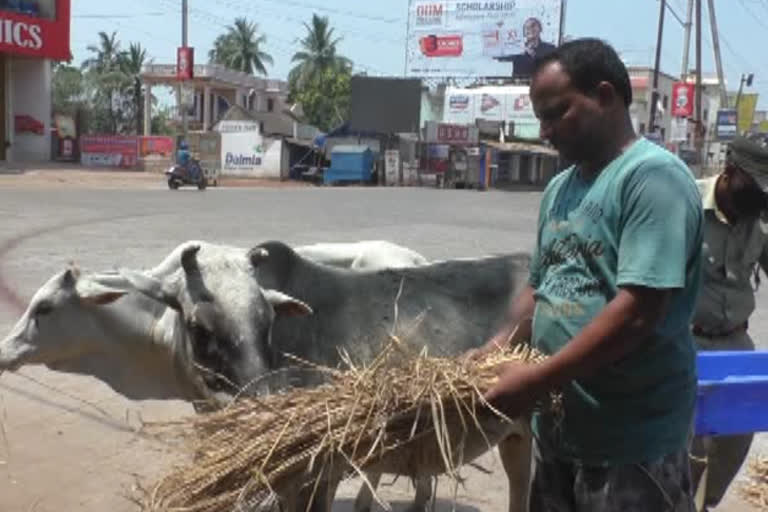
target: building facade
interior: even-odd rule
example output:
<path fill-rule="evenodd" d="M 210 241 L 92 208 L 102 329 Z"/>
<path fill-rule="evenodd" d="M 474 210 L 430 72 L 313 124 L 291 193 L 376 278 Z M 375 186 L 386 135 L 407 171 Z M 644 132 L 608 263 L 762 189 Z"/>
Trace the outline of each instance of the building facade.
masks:
<path fill-rule="evenodd" d="M 25 162 L 46 161 L 51 158 L 52 101 L 51 97 L 52 61 L 70 61 L 70 0 L 39 0 L 35 1 L 0 1 L 0 162 Z"/>

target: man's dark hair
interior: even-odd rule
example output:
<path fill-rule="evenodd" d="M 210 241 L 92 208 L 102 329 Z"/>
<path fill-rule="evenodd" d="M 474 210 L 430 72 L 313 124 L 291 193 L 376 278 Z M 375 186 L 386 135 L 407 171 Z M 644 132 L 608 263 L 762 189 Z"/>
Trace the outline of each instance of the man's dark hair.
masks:
<path fill-rule="evenodd" d="M 625 106 L 629 107 L 632 102 L 632 89 L 627 69 L 613 48 L 604 41 L 594 38 L 581 38 L 564 43 L 553 51 L 536 59 L 533 75 L 535 76 L 543 67 L 552 62 L 558 62 L 570 77 L 574 87 L 586 94 L 593 94 L 599 83 L 604 81 L 613 85 L 619 95 L 623 98 Z"/>
<path fill-rule="evenodd" d="M 740 212 L 750 217 L 757 216 L 764 212 L 768 211 L 768 193 L 761 189 L 759 185 L 751 174 L 743 168 L 733 163 L 727 163 L 725 172 L 729 174 L 730 178 L 728 186 L 729 191 L 732 196 L 732 200 L 737 206 Z"/>
<path fill-rule="evenodd" d="M 535 22 L 535 23 L 538 27 L 540 31 L 543 31 L 543 27 L 541 22 L 538 18 L 534 17 L 530 17 L 525 20 L 524 25 L 531 21 Z"/>

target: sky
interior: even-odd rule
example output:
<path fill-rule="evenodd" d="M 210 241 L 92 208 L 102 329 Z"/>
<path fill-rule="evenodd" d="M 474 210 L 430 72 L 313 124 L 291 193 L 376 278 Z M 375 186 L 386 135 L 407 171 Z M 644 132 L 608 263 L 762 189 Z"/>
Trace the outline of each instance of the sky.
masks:
<path fill-rule="evenodd" d="M 311 19 L 312 13 L 328 16 L 337 36 L 342 38 L 338 46 L 339 53 L 353 60 L 357 69 L 378 76 L 403 76 L 405 69 L 405 41 L 407 29 L 408 0 L 189 0 L 189 44 L 194 47 L 198 64 L 206 59 L 213 41 L 237 16 L 244 16 L 256 23 L 266 38 L 264 49 L 274 58 L 274 65 L 268 66 L 269 78 L 285 79 L 291 67 L 291 58 L 305 32 L 304 23 Z M 99 31 L 116 32 L 123 47 L 139 41 L 156 63 L 175 63 L 175 52 L 181 41 L 181 0 L 135 0 L 129 1 L 73 0 L 71 45 L 75 64 L 90 56 L 86 47 L 97 42 Z M 608 41 L 628 64 L 653 66 L 654 62 L 660 4 L 659 0 L 566 0 L 564 35 L 571 37 L 598 37 Z M 764 50 L 768 43 L 768 0 L 714 0 L 725 79 L 729 91 L 738 89 L 742 73 L 754 73 L 753 85 L 744 89 L 744 93 L 760 93 L 758 109 L 768 109 L 768 59 Z M 665 16 L 661 58 L 661 71 L 677 77 L 681 73 L 684 32 L 682 25 L 668 9 Z M 702 0 L 703 37 L 702 44 L 702 69 L 705 74 L 715 72 L 714 55 L 707 2 Z M 669 5 L 681 19 L 685 20 L 687 0 L 668 0 Z M 695 66 L 695 28 L 691 36 L 689 67 Z"/>

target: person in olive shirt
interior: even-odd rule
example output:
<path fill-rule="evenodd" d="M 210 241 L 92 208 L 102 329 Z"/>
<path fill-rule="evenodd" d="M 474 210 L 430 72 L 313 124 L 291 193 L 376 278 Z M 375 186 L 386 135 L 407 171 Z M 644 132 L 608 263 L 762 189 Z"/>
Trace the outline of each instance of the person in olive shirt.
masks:
<path fill-rule="evenodd" d="M 566 43 L 536 62 L 531 89 L 532 104 L 541 124 L 541 136 L 575 164 L 553 178 L 543 194 L 528 286 L 515 300 L 507 326 L 471 357 L 491 351 L 520 333 L 517 328 L 528 329 L 532 345 L 550 356 L 544 363 L 533 365 L 508 364 L 500 368 L 500 380 L 485 396 L 493 406 L 513 418 L 532 410 L 534 402 L 553 389 L 563 390 L 563 418 L 534 410 L 532 422 L 535 467 L 530 490 L 530 510 L 539 512 L 588 511 L 694 511 L 689 458 L 696 393 L 695 353 L 690 325 L 701 276 L 703 228 L 703 210 L 693 174 L 678 157 L 634 133 L 629 113 L 633 93 L 626 68 L 612 47 L 597 39 L 581 39 Z"/>
<path fill-rule="evenodd" d="M 755 350 L 755 346 L 748 333 L 748 321 L 755 308 L 755 292 L 752 281 L 759 282 L 759 267 L 768 273 L 768 187 L 768 149 L 740 136 L 730 143 L 724 171 L 715 176 L 697 181 L 705 214 L 703 280 L 693 320 L 692 328 L 697 350 Z M 746 458 L 753 438 L 752 434 L 696 438 L 692 449 L 694 481 L 705 511 L 718 505 Z"/>

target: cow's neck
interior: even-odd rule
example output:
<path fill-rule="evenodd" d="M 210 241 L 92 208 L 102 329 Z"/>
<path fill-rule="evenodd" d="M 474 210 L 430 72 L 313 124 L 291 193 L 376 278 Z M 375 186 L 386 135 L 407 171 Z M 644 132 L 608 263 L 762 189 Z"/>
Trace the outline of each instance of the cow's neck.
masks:
<path fill-rule="evenodd" d="M 140 400 L 178 399 L 185 400 L 197 398 L 188 379 L 184 377 L 183 365 L 178 359 L 179 347 L 183 346 L 183 332 L 179 315 L 167 308 L 151 301 L 129 295 L 123 299 L 139 303 L 125 307 L 107 308 L 93 319 L 96 333 L 104 333 L 103 337 L 90 343 L 96 349 L 75 359 L 64 368 L 55 369 L 91 375 L 108 384 L 114 391 L 131 399 Z"/>

